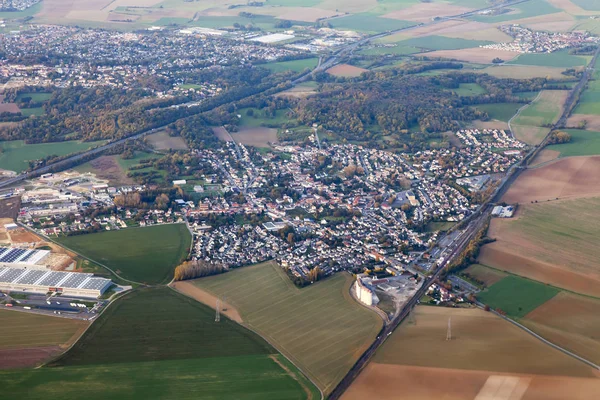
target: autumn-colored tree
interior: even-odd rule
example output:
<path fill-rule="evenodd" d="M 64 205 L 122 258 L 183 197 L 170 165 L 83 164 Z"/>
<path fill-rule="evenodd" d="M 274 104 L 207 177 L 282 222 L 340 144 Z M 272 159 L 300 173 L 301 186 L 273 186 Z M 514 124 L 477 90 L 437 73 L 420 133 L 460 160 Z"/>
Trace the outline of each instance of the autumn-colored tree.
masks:
<path fill-rule="evenodd" d="M 174 275 L 174 281 L 180 281 L 198 278 L 201 277 L 219 274 L 225 272 L 225 269 L 223 265 L 218 263 L 210 263 L 203 260 L 195 260 L 193 261 L 187 261 L 176 267 Z"/>

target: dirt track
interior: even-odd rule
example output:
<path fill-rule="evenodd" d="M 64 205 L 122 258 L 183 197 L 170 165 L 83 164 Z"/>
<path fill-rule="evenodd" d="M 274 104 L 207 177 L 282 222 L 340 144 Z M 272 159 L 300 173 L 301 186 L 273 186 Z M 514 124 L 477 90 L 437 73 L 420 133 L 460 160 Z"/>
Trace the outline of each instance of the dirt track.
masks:
<path fill-rule="evenodd" d="M 170 286 L 181 293 L 198 301 L 214 309 L 217 301 L 217 297 L 197 287 L 190 282 L 181 281 L 172 283 Z M 222 310 L 222 314 L 227 316 L 228 318 L 241 324 L 244 322 L 239 312 L 234 307 L 227 303 L 222 303 L 223 308 L 227 310 Z"/>

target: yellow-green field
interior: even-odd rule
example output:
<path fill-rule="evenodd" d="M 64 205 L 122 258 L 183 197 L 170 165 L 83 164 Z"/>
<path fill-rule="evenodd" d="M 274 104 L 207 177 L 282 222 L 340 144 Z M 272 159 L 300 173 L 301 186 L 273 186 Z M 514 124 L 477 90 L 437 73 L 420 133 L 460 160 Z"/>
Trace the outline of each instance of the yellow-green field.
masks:
<path fill-rule="evenodd" d="M 346 273 L 342 273 L 302 289 L 296 288 L 279 266 L 274 263 L 267 263 L 249 267 L 241 268 L 230 273 L 196 280 L 195 285 L 199 288 L 224 299 L 239 311 L 246 325 L 258 332 L 301 368 L 327 394 L 342 378 L 375 338 L 382 326 L 382 321 L 378 315 L 362 307 L 349 296 L 349 289 L 354 277 Z"/>

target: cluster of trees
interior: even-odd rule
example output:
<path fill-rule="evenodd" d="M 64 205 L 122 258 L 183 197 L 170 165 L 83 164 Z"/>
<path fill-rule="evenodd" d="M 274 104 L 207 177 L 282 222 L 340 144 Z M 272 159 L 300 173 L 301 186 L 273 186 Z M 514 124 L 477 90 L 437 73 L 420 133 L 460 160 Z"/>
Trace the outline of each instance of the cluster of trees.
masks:
<path fill-rule="evenodd" d="M 570 142 L 572 138 L 570 134 L 568 132 L 562 131 L 552 131 L 548 139 L 548 144 L 561 144 Z"/>
<path fill-rule="evenodd" d="M 195 260 L 191 261 L 186 261 L 176 267 L 174 274 L 174 281 L 180 281 L 198 278 L 222 273 L 226 271 L 226 269 L 222 264 L 214 263 L 210 263 L 203 260 Z"/>

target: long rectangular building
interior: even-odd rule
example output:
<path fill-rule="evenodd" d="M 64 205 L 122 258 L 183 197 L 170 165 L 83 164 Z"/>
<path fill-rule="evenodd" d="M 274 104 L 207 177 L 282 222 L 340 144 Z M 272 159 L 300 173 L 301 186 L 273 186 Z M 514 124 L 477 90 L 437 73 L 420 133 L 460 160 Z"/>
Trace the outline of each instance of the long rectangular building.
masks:
<path fill-rule="evenodd" d="M 111 280 L 94 276 L 90 273 L 67 272 L 35 269 L 20 267 L 8 267 L 4 266 L 0 268 L 0 290 L 9 291 L 17 291 L 33 293 L 37 293 L 58 292 L 66 295 L 96 298 L 103 294 L 112 284 Z"/>

